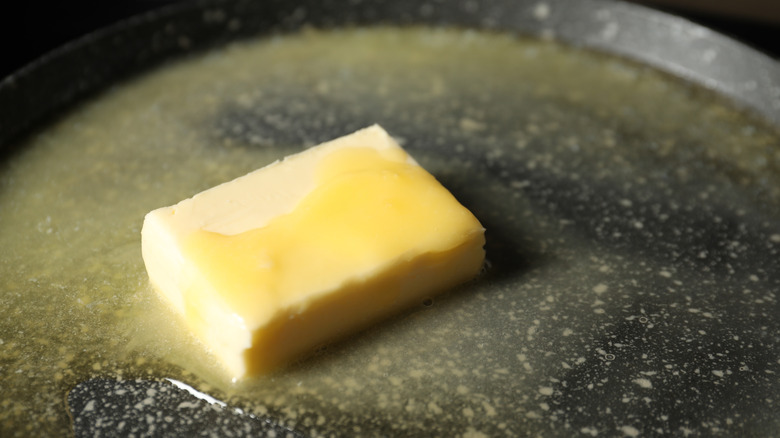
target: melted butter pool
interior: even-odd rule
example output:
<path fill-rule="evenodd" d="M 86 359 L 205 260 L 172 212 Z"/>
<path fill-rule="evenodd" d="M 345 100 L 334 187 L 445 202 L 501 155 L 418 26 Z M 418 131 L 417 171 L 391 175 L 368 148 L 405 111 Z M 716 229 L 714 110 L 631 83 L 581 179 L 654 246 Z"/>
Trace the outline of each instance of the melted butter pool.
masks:
<path fill-rule="evenodd" d="M 377 28 L 304 33 L 239 43 L 169 65 L 110 89 L 31 136 L 0 169 L 0 429 L 3 435 L 61 435 L 71 427 L 64 398 L 71 388 L 89 378 L 179 380 L 253 414 L 266 415 L 308 434 L 498 435 L 591 433 L 622 431 L 770 433 L 778 427 L 780 352 L 777 291 L 780 277 L 780 144 L 777 131 L 734 110 L 701 91 L 636 65 L 548 43 L 469 31 Z M 175 202 L 309 146 L 379 122 L 478 217 L 487 228 L 489 269 L 483 277 L 418 311 L 399 317 L 274 375 L 235 385 L 224 381 L 213 359 L 194 341 L 149 287 L 140 254 L 140 229 L 145 212 Z"/>

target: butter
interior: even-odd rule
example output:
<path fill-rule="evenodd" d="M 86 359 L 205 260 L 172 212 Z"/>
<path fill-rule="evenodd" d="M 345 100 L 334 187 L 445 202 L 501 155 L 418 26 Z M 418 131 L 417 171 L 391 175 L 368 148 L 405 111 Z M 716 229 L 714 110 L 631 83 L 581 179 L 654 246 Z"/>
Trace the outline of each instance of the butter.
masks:
<path fill-rule="evenodd" d="M 317 346 L 353 332 L 474 277 L 484 264 L 484 230 L 477 219 L 393 140 L 380 126 L 373 126 L 299 153 L 171 206 L 147 213 L 142 230 L 142 253 L 152 285 L 185 319 L 188 326 L 216 355 L 234 378 L 268 372 L 311 351 Z"/>

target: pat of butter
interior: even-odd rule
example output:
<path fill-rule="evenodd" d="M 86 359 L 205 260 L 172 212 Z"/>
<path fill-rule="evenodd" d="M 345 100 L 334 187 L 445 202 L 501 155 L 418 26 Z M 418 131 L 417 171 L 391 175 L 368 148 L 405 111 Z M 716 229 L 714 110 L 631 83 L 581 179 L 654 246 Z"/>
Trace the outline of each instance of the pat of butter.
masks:
<path fill-rule="evenodd" d="M 234 378 L 266 372 L 309 352 L 315 347 L 361 328 L 476 276 L 484 261 L 484 230 L 477 219 L 393 140 L 380 126 L 373 126 L 320 145 L 203 192 L 170 207 L 157 209 L 146 215 L 142 232 L 142 253 L 152 285 L 185 317 L 188 326 L 221 360 Z"/>

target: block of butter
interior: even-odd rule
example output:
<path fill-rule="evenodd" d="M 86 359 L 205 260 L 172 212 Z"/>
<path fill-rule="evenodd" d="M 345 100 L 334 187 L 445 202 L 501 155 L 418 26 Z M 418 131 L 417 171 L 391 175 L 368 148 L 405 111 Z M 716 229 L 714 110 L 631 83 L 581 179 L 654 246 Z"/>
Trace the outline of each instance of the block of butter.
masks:
<path fill-rule="evenodd" d="M 479 221 L 448 192 L 435 178 L 416 163 L 382 128 L 376 125 L 314 147 L 200 193 L 173 206 L 158 209 L 146 214 L 142 231 L 142 254 L 152 285 L 184 317 L 188 326 L 218 357 L 234 379 L 268 372 L 330 341 L 350 333 L 470 279 L 480 271 L 484 258 L 484 230 Z"/>

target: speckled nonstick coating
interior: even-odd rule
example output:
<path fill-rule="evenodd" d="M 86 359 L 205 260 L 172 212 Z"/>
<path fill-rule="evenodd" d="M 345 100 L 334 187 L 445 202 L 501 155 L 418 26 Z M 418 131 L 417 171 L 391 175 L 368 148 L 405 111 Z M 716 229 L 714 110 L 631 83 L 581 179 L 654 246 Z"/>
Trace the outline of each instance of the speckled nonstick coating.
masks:
<path fill-rule="evenodd" d="M 414 316 L 413 326 L 420 334 L 419 347 L 430 345 L 425 337 L 445 333 L 442 352 L 408 348 L 415 355 L 387 368 L 388 379 L 400 378 L 404 400 L 381 410 L 378 403 L 349 411 L 321 402 L 325 425 L 272 408 L 266 418 L 203 401 L 166 381 L 93 379 L 80 383 L 67 396 L 77 436 L 112 435 L 119 424 L 141 435 L 190 434 L 249 436 L 266 433 L 429 436 L 605 435 L 610 436 L 695 435 L 772 436 L 780 429 L 780 208 L 780 69 L 776 62 L 735 42 L 680 19 L 619 2 L 562 1 L 358 2 L 206 2 L 169 8 L 92 35 L 45 58 L 0 84 L 0 145 L 9 149 L 20 136 L 114 81 L 176 55 L 273 30 L 293 31 L 305 24 L 334 28 L 344 24 L 427 24 L 519 32 L 626 57 L 676 76 L 688 83 L 653 101 L 650 93 L 592 102 L 597 92 L 566 94 L 528 91 L 526 103 L 474 80 L 433 106 L 401 92 L 388 103 L 355 85 L 354 93 L 366 99 L 307 100 L 307 94 L 291 85 L 270 91 L 250 107 L 225 103 L 205 124 L 204 133 L 217 143 L 252 143 L 256 137 L 272 144 L 316 144 L 379 120 L 486 225 L 489 267 L 483 276 Z M 327 369 L 349 345 L 341 346 L 291 373 Z M 356 382 L 384 389 L 384 379 L 357 375 Z M 312 395 L 297 401 L 315 413 L 320 402 Z M 384 335 L 381 327 L 355 342 L 369 344 Z M 748 114 L 720 109 L 720 99 Z M 473 364 L 466 371 L 447 362 Z M 361 370 L 359 358 L 344 361 Z"/>

